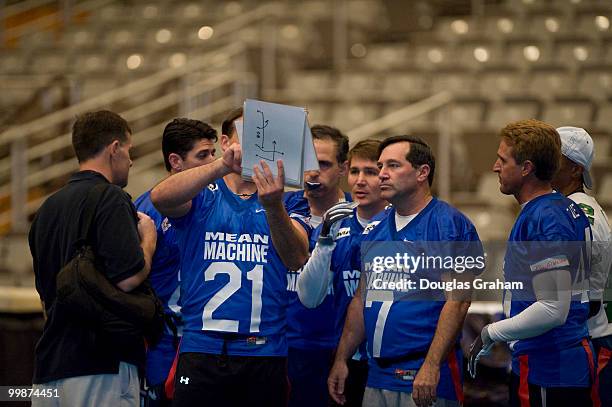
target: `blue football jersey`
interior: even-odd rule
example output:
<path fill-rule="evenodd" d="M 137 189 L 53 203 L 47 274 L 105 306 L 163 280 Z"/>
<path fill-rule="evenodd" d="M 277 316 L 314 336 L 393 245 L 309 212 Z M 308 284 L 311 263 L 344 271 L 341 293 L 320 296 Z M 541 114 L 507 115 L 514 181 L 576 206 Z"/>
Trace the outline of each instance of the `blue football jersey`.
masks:
<path fill-rule="evenodd" d="M 440 314 L 445 302 L 431 299 L 425 300 L 369 301 L 367 291 L 365 295 L 364 318 L 369 362 L 368 386 L 395 391 L 412 393 L 412 384 L 415 376 L 433 339 Z M 368 226 L 364 231 L 364 242 L 384 241 L 393 242 L 473 242 L 482 256 L 482 249 L 476 229 L 467 217 L 445 202 L 433 198 L 426 207 L 400 231 L 396 231 L 395 208 L 381 221 L 373 227 Z M 440 381 L 437 391 L 438 397 L 454 400 L 458 398 L 456 387 L 461 385 L 461 369 L 457 362 L 462 360 L 461 352 L 457 348 L 448 360 L 441 364 Z M 390 360 L 410 354 L 424 355 L 411 360 L 393 363 L 389 366 L 381 367 L 373 357 Z M 362 246 L 362 256 L 366 246 Z"/>
<path fill-rule="evenodd" d="M 335 315 L 333 319 L 328 317 L 320 321 L 323 332 L 333 332 L 334 337 L 330 341 L 335 348 L 340 340 L 348 306 L 354 295 L 359 283 L 361 271 L 354 258 L 359 255 L 359 246 L 363 237 L 364 228 L 357 219 L 357 209 L 354 209 L 354 215 L 350 218 L 343 219 L 334 240 L 336 245 L 332 254 L 330 269 L 333 275 L 330 288 L 323 302 L 318 308 L 328 315 Z M 356 359 L 363 360 L 367 358 L 365 343 L 359 349 L 356 355 Z M 379 221 L 385 217 L 388 211 L 384 210 L 372 218 L 372 222 Z M 313 231 L 313 239 L 317 240 L 322 228 L 322 224 Z"/>
<path fill-rule="evenodd" d="M 287 287 L 289 302 L 289 306 L 287 310 L 287 337 L 290 347 L 304 349 L 327 349 L 334 348 L 337 344 L 337 334 L 335 326 L 336 322 L 333 316 L 334 303 L 332 286 L 322 304 L 313 309 L 306 308 L 300 301 L 297 292 L 297 280 L 301 270 L 287 272 Z M 307 213 L 310 217 L 310 208 L 302 190 L 285 193 L 284 200 L 286 205 L 295 208 L 301 213 Z M 312 251 L 317 240 L 311 236 L 310 243 L 310 250 Z M 345 192 L 345 201 L 352 201 L 350 194 Z"/>
<path fill-rule="evenodd" d="M 259 202 L 256 194 L 244 200 L 232 193 L 222 179 L 202 190 L 193 200 L 190 212 L 181 218 L 172 219 L 181 249 L 181 296 L 184 330 L 180 351 L 221 354 L 225 342 L 228 355 L 265 356 L 287 356 L 286 331 L 286 269 L 273 246 L 265 211 Z M 295 213 L 291 208 L 287 208 L 289 214 Z"/>
<path fill-rule="evenodd" d="M 180 250 L 176 241 L 175 230 L 168 218 L 161 215 L 153 205 L 150 198 L 150 190 L 136 199 L 135 204 L 137 210 L 146 214 L 154 221 L 157 232 L 157 238 L 156 249 L 152 261 L 149 279 L 167 314 L 173 314 L 177 317 L 173 319 L 177 326 L 177 334 L 182 335 L 180 295 L 179 281 L 180 277 Z M 165 380 L 169 372 L 176 353 L 174 346 L 174 334 L 166 326 L 166 332 L 158 344 L 147 349 L 146 362 L 146 375 L 147 383 L 151 385 L 157 385 Z"/>
<path fill-rule="evenodd" d="M 504 275 L 507 281 L 523 281 L 529 292 L 514 290 L 509 290 L 504 293 L 504 300 L 506 311 L 509 317 L 515 316 L 531 305 L 535 299 L 531 285 L 531 280 L 535 274 L 556 269 L 561 269 L 570 271 L 574 288 L 578 286 L 588 277 L 590 256 L 587 252 L 587 243 L 591 236 L 589 221 L 579 207 L 571 200 L 555 192 L 540 196 L 528 202 L 522 209 L 510 233 L 508 247 L 504 261 Z M 588 315 L 588 296 L 586 290 L 574 289 L 569 313 L 564 324 L 536 337 L 510 342 L 513 358 L 512 369 L 518 375 L 520 371 L 519 355 L 528 355 L 529 370 L 528 377 L 530 383 L 542 386 L 587 386 L 591 383 L 587 357 L 581 345 L 582 338 L 588 338 L 588 329 L 586 323 Z M 518 242 L 532 242 L 527 244 Z"/>
<path fill-rule="evenodd" d="M 166 313 L 173 313 L 179 317 L 181 309 L 179 296 L 180 262 L 180 251 L 176 241 L 175 230 L 168 218 L 161 215 L 153 205 L 150 198 L 150 190 L 136 199 L 135 204 L 137 210 L 146 214 L 154 221 L 157 232 L 157 238 L 156 249 L 152 261 L 149 277 L 152 286 L 162 303 Z"/>

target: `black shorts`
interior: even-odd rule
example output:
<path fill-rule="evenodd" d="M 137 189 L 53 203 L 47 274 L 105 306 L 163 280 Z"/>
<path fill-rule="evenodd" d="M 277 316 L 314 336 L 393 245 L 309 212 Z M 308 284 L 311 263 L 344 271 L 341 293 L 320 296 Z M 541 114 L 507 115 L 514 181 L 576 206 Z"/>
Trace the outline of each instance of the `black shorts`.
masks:
<path fill-rule="evenodd" d="M 529 400 L 529 407 L 589 407 L 593 406 L 591 398 L 591 387 L 554 387 L 544 388 L 530 383 L 528 384 Z M 523 407 L 519 397 L 520 377 L 514 373 L 511 374 L 509 390 L 510 402 L 510 407 Z"/>
<path fill-rule="evenodd" d="M 173 406 L 185 407 L 199 405 L 220 406 L 285 407 L 287 403 L 288 390 L 287 369 L 287 362 L 285 357 L 263 357 L 218 355 L 199 353 L 181 353 L 179 358 L 175 381 L 175 390 Z"/>

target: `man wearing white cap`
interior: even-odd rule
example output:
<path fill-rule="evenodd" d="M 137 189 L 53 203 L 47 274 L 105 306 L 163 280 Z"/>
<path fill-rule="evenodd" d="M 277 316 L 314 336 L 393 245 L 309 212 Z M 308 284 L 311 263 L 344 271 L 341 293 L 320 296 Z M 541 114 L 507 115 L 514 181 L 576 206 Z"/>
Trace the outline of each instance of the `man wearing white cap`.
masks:
<path fill-rule="evenodd" d="M 583 186 L 592 189 L 592 179 L 589 172 L 592 163 L 594 148 L 592 138 L 583 128 L 565 126 L 557 129 L 562 143 L 561 150 L 562 154 L 560 168 L 553 180 L 552 184 L 554 188 L 578 204 L 586 215 L 591 225 L 593 237 L 593 249 L 592 253 L 589 297 L 591 301 L 591 317 L 588 321 L 589 332 L 598 355 L 599 390 L 601 402 L 604 406 L 612 405 L 612 366 L 607 366 L 612 354 L 612 307 L 603 301 L 605 286 L 612 263 L 612 254 L 611 231 L 607 217 L 595 198 L 585 193 Z"/>

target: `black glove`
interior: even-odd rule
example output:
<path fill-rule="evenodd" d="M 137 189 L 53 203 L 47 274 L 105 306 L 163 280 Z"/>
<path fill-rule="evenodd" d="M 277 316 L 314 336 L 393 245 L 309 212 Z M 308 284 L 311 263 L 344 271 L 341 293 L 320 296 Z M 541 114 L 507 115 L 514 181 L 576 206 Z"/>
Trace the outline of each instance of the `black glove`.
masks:
<path fill-rule="evenodd" d="M 601 300 L 591 300 L 589 303 L 589 311 L 588 318 L 590 318 L 598 314 L 600 310 L 602 304 Z"/>
<path fill-rule="evenodd" d="M 332 233 L 332 228 L 335 224 L 343 219 L 353 215 L 353 209 L 359 204 L 355 202 L 339 202 L 326 211 L 323 217 L 323 224 L 319 240 L 329 241 L 328 243 L 333 242 L 334 234 L 336 233 Z"/>

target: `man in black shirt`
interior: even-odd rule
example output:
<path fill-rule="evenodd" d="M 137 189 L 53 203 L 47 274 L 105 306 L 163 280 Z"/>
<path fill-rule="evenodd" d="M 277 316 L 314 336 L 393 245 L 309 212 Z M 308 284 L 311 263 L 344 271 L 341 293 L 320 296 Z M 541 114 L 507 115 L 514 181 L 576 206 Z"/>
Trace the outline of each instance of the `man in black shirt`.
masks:
<path fill-rule="evenodd" d="M 138 368 L 144 360 L 144 341 L 138 331 L 107 334 L 90 322 L 73 317 L 69 311 L 55 301 L 56 289 L 56 276 L 63 266 L 74 256 L 87 193 L 95 186 L 102 183 L 110 184 L 98 205 L 89 234 L 89 242 L 96 256 L 97 268 L 119 289 L 128 292 L 137 287 L 147 278 L 156 242 L 155 225 L 149 217 L 136 211 L 129 196 L 121 189 L 126 186 L 130 166 L 131 131 L 126 121 L 117 114 L 107 111 L 85 113 L 73 125 L 72 142 L 79 164 L 79 171 L 73 175 L 66 186 L 48 198 L 39 210 L 32 224 L 29 237 L 37 290 L 41 298 L 47 318 L 42 335 L 37 345 L 33 383 L 42 389 L 57 389 L 58 399 L 33 398 L 33 406 L 119 406 L 139 406 Z"/>

